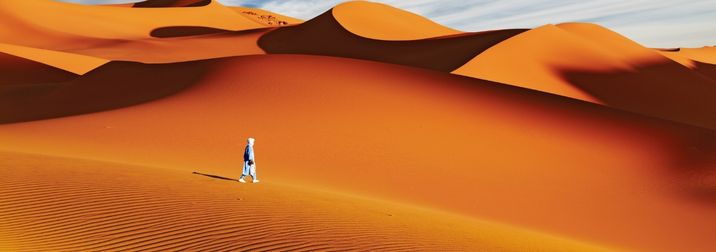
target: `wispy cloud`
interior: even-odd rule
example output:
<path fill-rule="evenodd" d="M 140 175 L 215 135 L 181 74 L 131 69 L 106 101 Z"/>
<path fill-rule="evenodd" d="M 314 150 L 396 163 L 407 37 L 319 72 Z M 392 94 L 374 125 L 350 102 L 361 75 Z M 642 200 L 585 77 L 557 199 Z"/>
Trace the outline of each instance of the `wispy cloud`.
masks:
<path fill-rule="evenodd" d="M 605 0 L 583 1 L 561 0 L 380 0 L 374 0 L 424 16 L 449 27 L 466 31 L 475 31 L 510 28 L 531 28 L 550 23 L 575 22 L 590 22 L 602 25 L 618 32 L 647 46 L 654 47 L 697 47 L 707 45 L 716 45 L 716 1 L 712 0 Z M 241 5 L 261 8 L 297 18 L 310 19 L 326 11 L 345 0 L 217 0 L 226 5 Z M 65 0 L 76 2 L 122 2 L 122 0 Z M 133 0 L 124 0 L 125 3 Z"/>

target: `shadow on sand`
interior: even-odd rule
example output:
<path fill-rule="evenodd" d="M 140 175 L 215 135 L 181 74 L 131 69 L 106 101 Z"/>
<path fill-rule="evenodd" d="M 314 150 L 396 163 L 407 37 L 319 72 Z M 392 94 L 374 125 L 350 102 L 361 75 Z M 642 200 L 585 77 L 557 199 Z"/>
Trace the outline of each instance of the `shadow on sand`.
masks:
<path fill-rule="evenodd" d="M 200 175 L 212 178 L 225 180 L 234 181 L 238 182 L 239 180 L 237 179 L 224 177 L 216 175 L 207 174 L 196 172 L 192 172 L 193 174 Z"/>

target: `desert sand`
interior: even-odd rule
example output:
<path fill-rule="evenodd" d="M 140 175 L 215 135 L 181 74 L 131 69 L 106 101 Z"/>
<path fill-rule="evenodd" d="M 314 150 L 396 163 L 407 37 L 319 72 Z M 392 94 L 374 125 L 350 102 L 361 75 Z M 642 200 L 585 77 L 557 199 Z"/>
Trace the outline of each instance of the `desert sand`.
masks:
<path fill-rule="evenodd" d="M 569 23 L 534 28 L 462 33 L 387 5 L 357 2 L 344 3 L 307 22 L 256 9 L 224 6 L 212 1 L 150 1 L 129 6 L 86 6 L 48 1 L 30 1 L 16 4 L 0 3 L 1 20 L 19 24 L 0 31 L 0 71 L 5 74 L 0 80 L 0 193 L 7 196 L 0 199 L 0 250 L 238 250 L 621 251 L 712 251 L 716 224 L 714 204 L 716 139 L 712 79 L 712 48 L 672 51 L 646 48 L 608 29 L 591 24 Z M 238 184 L 245 138 L 254 136 L 260 184 Z M 41 17 L 25 11 L 58 8 L 76 14 L 67 21 L 60 13 Z M 67 31 L 56 32 L 67 22 L 100 17 L 107 19 L 85 27 L 67 25 Z"/>
<path fill-rule="evenodd" d="M 607 251 L 600 247 L 542 234 L 537 232 L 437 211 L 309 188 L 284 185 L 272 182 L 238 190 L 235 179 L 180 172 L 153 167 L 13 153 L 2 153 L 2 179 L 0 187 L 5 196 L 0 200 L 0 226 L 3 235 L 0 250 L 120 250 L 246 250 L 258 251 L 295 250 L 327 250 L 332 249 L 409 251 L 422 250 L 495 250 L 518 251 L 527 248 L 543 251 Z"/>

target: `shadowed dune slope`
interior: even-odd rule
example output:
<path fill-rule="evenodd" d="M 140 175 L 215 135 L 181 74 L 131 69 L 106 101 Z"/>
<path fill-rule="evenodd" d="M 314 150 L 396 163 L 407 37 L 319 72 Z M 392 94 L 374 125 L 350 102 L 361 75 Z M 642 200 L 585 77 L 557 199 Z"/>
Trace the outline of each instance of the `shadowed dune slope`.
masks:
<path fill-rule="evenodd" d="M 74 73 L 51 66 L 21 57 L 4 53 L 0 53 L 0 77 L 0 86 L 11 84 L 27 84 L 68 81 L 78 76 Z"/>
<path fill-rule="evenodd" d="M 227 30 L 208 27 L 186 26 L 173 26 L 171 27 L 163 27 L 152 30 L 150 34 L 154 37 L 163 38 L 177 37 L 192 36 L 212 34 L 232 32 Z"/>
<path fill-rule="evenodd" d="M 363 198 L 271 183 L 256 185 L 244 185 L 224 177 L 214 176 L 220 179 L 163 169 L 93 161 L 11 153 L 0 153 L 0 191 L 4 195 L 0 200 L 0 241 L 0 250 L 87 251 L 148 250 L 272 251 L 359 250 L 382 251 L 461 251 L 470 250 L 493 251 L 608 251 L 607 249 L 484 221 L 479 221 L 439 212 Z"/>
<path fill-rule="evenodd" d="M 24 58 L 51 66 L 80 75 L 84 74 L 110 61 L 109 60 L 88 56 L 70 53 L 19 46 L 0 43 L 0 53 L 12 54 L 13 55 Z"/>
<path fill-rule="evenodd" d="M 413 40 L 444 36 L 461 34 L 462 32 L 441 25 L 421 16 L 399 9 L 384 4 L 365 1 L 353 1 L 340 4 L 332 8 L 332 14 L 341 26 L 352 33 L 362 37 L 379 40 Z"/>
<path fill-rule="evenodd" d="M 515 85 L 601 104 L 633 112 L 708 128 L 716 130 L 716 82 L 665 57 L 655 50 L 646 48 L 618 34 L 597 25 L 582 23 L 568 23 L 555 26 L 548 25 L 528 31 L 506 40 L 488 49 L 452 73 Z"/>
<path fill-rule="evenodd" d="M 260 47 L 269 53 L 288 54 L 305 54 L 334 56 L 379 61 L 389 63 L 413 66 L 447 72 L 456 69 L 484 50 L 501 41 L 524 31 L 519 29 L 460 34 L 455 36 L 409 41 L 389 41 L 368 39 L 354 34 L 342 27 L 336 20 L 330 10 L 321 15 L 302 24 L 289 27 L 280 28 L 263 35 L 258 42 Z"/>
<path fill-rule="evenodd" d="M 648 251 L 703 251 L 713 248 L 712 238 L 716 230 L 715 198 L 710 194 L 716 187 L 708 174 L 716 174 L 712 156 L 716 151 L 716 135 L 711 131 L 651 118 L 522 88 L 410 67 L 341 58 L 300 55 L 260 55 L 216 60 L 210 73 L 189 89 L 169 97 L 140 105 L 106 112 L 34 122 L 0 125 L 0 149 L 127 162 L 221 175 L 238 173 L 245 137 L 255 136 L 259 175 L 263 180 L 356 193 L 370 197 L 427 206 L 605 245 Z"/>
<path fill-rule="evenodd" d="M 213 0 L 145 0 L 145 1 L 134 3 L 133 7 L 147 8 L 166 7 L 194 7 L 205 6 L 211 4 Z"/>
<path fill-rule="evenodd" d="M 716 81 L 716 47 L 704 47 L 700 48 L 681 48 L 674 50 L 658 50 L 661 54 L 691 69 L 692 69 L 709 78 Z"/>
<path fill-rule="evenodd" d="M 199 81 L 209 68 L 209 62 L 188 62 L 163 65 L 154 65 L 131 62 L 110 62 L 84 75 L 65 81 L 25 84 L 0 85 L 0 123 L 8 123 L 59 117 L 94 112 L 128 106 L 160 98 L 177 92 Z"/>

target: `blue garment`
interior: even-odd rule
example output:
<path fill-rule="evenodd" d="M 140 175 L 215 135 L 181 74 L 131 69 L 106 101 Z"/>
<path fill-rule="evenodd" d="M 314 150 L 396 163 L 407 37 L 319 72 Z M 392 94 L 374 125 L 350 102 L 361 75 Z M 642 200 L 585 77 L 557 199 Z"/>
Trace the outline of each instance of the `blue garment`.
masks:
<path fill-rule="evenodd" d="M 243 178 L 248 175 L 252 176 L 252 177 L 255 181 L 257 178 L 255 169 L 251 170 L 251 165 L 249 165 L 249 160 L 255 162 L 254 157 L 254 153 L 253 148 L 251 145 L 247 145 L 245 149 L 244 156 L 244 162 L 243 167 L 242 174 L 240 178 Z"/>
<path fill-rule="evenodd" d="M 244 156 L 244 161 L 252 160 L 253 162 L 254 158 L 254 154 L 253 147 L 251 145 L 247 145 L 245 149 Z"/>
<path fill-rule="evenodd" d="M 251 169 L 251 167 L 248 163 L 248 161 L 244 161 L 244 163 L 241 177 L 239 178 L 244 178 L 244 177 L 249 175 L 254 179 L 255 179 L 256 181 L 257 177 L 255 169 Z"/>

